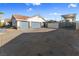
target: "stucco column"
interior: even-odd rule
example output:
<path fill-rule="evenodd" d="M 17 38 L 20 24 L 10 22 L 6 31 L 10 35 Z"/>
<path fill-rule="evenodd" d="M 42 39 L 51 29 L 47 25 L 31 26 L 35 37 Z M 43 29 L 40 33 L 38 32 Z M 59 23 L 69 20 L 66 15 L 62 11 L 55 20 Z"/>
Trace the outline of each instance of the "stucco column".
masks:
<path fill-rule="evenodd" d="M 20 21 L 17 21 L 17 24 L 14 26 L 18 28 L 16 29 L 20 29 Z"/>
<path fill-rule="evenodd" d="M 32 28 L 32 22 L 30 20 L 29 24 L 29 28 Z"/>
<path fill-rule="evenodd" d="M 41 29 L 43 27 L 43 23 L 41 21 L 40 23 Z"/>

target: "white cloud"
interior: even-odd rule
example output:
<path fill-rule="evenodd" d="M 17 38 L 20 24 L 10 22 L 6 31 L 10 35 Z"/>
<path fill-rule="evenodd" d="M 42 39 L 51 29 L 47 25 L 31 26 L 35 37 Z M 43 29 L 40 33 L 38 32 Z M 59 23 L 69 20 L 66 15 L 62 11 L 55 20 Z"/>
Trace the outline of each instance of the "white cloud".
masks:
<path fill-rule="evenodd" d="M 35 7 L 37 4 L 37 6 L 42 4 L 40 3 L 32 3 Z"/>
<path fill-rule="evenodd" d="M 73 8 L 77 7 L 77 4 L 76 3 L 72 3 L 68 5 L 68 8 L 74 7 Z"/>
<path fill-rule="evenodd" d="M 62 15 L 59 13 L 55 12 L 54 13 L 50 13 L 48 14 L 52 16 L 55 15 Z"/>
<path fill-rule="evenodd" d="M 33 9 L 32 8 L 28 8 L 27 11 L 32 11 Z"/>
<path fill-rule="evenodd" d="M 25 3 L 25 5 L 30 6 L 30 5 L 37 6 L 41 5 L 41 3 Z"/>

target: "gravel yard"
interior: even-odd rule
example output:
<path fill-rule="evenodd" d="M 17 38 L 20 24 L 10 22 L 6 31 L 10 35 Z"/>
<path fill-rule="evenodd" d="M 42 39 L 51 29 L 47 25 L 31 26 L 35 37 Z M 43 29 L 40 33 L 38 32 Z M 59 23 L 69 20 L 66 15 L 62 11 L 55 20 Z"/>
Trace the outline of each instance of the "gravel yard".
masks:
<path fill-rule="evenodd" d="M 8 33 L 3 34 L 5 35 L 0 36 L 0 39 L 2 43 L 0 43 L 1 44 L 0 51 L 0 55 L 5 56 L 76 56 L 78 55 L 79 57 L 79 31 L 69 30 L 60 29 L 56 30 L 52 29 L 31 29 L 33 30 L 22 31 L 18 30 L 10 31 L 10 34 L 9 31 L 7 37 L 4 37 L 7 39 L 2 39 L 2 36 L 4 36 Z M 13 38 L 14 37 L 16 38 Z"/>

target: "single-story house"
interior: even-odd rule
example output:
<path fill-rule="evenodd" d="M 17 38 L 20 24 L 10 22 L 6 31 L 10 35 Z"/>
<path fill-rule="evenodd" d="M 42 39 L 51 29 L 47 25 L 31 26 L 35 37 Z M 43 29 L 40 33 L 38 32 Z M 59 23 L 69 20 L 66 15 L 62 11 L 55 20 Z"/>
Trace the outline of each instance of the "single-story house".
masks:
<path fill-rule="evenodd" d="M 39 16 L 34 16 L 32 17 L 20 15 L 12 15 L 11 22 L 12 20 L 12 26 L 16 28 L 22 29 L 35 28 L 41 28 L 43 26 L 45 21 L 44 18 L 43 18 Z"/>

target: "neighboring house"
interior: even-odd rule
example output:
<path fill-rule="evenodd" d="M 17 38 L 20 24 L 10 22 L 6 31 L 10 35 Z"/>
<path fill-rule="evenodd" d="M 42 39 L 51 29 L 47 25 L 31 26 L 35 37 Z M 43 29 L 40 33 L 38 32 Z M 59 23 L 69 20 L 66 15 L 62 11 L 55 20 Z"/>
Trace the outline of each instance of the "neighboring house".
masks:
<path fill-rule="evenodd" d="M 38 16 L 28 17 L 30 16 L 17 15 L 12 15 L 11 22 L 12 20 L 12 26 L 19 29 L 23 29 L 34 28 L 41 28 L 43 26 L 43 22 L 45 22 L 45 21 L 42 17 Z"/>
<path fill-rule="evenodd" d="M 76 14 L 69 14 L 65 15 L 61 15 L 61 16 L 65 23 L 66 22 L 75 22 L 76 20 Z"/>
<path fill-rule="evenodd" d="M 76 29 L 76 14 L 66 14 L 68 15 L 64 15 L 60 16 L 62 17 L 62 19 L 59 24 L 59 27 L 62 28 L 72 29 Z"/>

